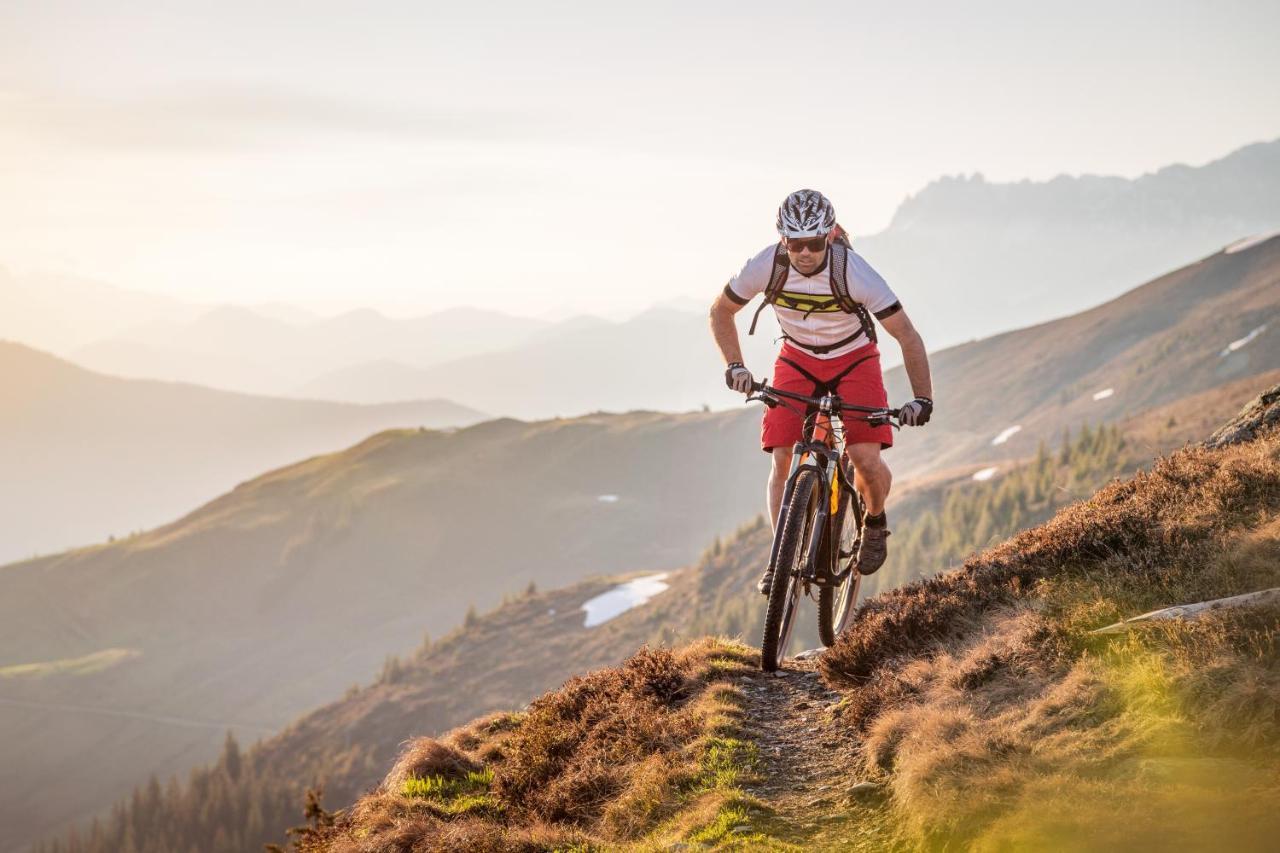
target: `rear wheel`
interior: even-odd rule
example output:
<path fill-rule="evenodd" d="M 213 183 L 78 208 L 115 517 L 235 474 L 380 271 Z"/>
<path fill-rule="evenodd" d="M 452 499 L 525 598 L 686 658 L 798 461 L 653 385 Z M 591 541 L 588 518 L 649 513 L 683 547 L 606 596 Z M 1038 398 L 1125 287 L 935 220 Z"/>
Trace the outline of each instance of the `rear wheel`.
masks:
<path fill-rule="evenodd" d="M 814 521 L 819 510 L 820 490 L 820 479 L 814 470 L 802 470 L 796 478 L 785 514 L 784 526 L 779 532 L 780 539 L 762 640 L 762 670 L 769 672 L 775 671 L 784 659 L 798 607 L 801 571 L 804 566 Z"/>
<path fill-rule="evenodd" d="M 862 577 L 854 565 L 857 556 L 863 515 L 863 505 L 856 491 L 846 491 L 832 529 L 833 537 L 839 537 L 831 543 L 835 552 L 831 567 L 832 574 L 837 576 L 842 572 L 847 572 L 842 582 L 836 587 L 822 587 L 819 592 L 818 624 L 820 640 L 827 647 L 833 645 L 836 638 L 847 626 L 855 609 Z"/>

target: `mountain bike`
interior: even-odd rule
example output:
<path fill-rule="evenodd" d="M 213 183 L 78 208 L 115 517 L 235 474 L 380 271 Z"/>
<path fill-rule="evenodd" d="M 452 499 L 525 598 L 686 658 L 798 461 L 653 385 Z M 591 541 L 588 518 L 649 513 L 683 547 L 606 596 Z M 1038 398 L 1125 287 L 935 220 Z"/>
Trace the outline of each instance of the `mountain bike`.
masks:
<path fill-rule="evenodd" d="M 858 418 L 874 426 L 887 425 L 898 428 L 899 409 L 861 407 L 843 402 L 838 395 L 828 393 L 818 398 L 795 394 L 756 381 L 746 399 L 770 406 L 785 405 L 801 411 L 788 400 L 805 404 L 803 438 L 795 444 L 768 566 L 772 574 L 762 642 L 762 670 L 774 672 L 785 657 L 802 592 L 808 598 L 817 590 L 819 636 L 824 646 L 831 646 L 852 617 L 862 578 L 856 565 L 862 534 L 864 505 L 854 485 L 854 469 L 846 457 L 842 412 L 858 412 Z"/>

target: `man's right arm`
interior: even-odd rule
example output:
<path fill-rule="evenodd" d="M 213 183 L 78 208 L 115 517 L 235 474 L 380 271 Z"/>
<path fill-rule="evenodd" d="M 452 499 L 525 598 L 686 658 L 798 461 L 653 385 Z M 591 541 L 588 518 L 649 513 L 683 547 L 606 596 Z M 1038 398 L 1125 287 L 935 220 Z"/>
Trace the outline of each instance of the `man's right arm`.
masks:
<path fill-rule="evenodd" d="M 715 341 L 722 354 L 726 365 L 744 362 L 734 317 L 747 303 L 737 301 L 722 291 L 712 305 L 710 311 L 710 326 Z"/>

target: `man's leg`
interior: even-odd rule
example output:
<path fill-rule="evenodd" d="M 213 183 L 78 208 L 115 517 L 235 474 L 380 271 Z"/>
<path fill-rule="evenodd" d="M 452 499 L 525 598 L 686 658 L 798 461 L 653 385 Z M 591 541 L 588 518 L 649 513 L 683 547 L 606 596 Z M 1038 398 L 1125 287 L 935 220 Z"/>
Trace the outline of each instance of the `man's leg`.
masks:
<path fill-rule="evenodd" d="M 882 512 L 891 487 L 892 479 L 891 471 L 881 457 L 881 445 L 877 442 L 847 444 L 846 452 L 856 471 L 855 485 L 865 504 L 869 515 L 878 515 Z"/>
<path fill-rule="evenodd" d="M 786 484 L 793 454 L 791 445 L 771 448 L 772 465 L 767 487 L 767 501 L 770 523 L 775 537 Z M 758 582 L 757 589 L 761 594 L 768 595 L 772 581 L 772 574 L 767 566 Z"/>
<path fill-rule="evenodd" d="M 767 488 L 767 502 L 771 526 L 775 535 L 786 483 L 790 468 L 793 454 L 792 446 L 771 448 L 772 465 Z"/>
<path fill-rule="evenodd" d="M 881 457 L 881 446 L 877 441 L 847 445 L 846 452 L 855 467 L 855 485 L 866 507 L 866 524 L 858 559 L 858 571 L 865 575 L 872 574 L 882 566 L 887 556 L 887 546 L 886 539 L 889 534 L 884 508 L 892 483 L 891 472 Z"/>

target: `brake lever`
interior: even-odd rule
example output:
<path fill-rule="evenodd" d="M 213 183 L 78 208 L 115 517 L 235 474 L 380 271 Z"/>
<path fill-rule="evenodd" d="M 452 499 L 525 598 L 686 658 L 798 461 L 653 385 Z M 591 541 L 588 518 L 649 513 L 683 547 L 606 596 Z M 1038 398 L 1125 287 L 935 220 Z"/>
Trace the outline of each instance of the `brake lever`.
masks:
<path fill-rule="evenodd" d="M 770 408 L 776 408 L 779 404 L 779 400 L 775 397 L 768 395 L 763 392 L 757 392 L 757 394 L 747 396 L 747 401 L 758 401 L 763 403 Z"/>
<path fill-rule="evenodd" d="M 895 429 L 901 430 L 901 425 L 893 420 L 890 415 L 879 415 L 868 418 L 868 423 L 872 426 L 888 425 Z"/>

